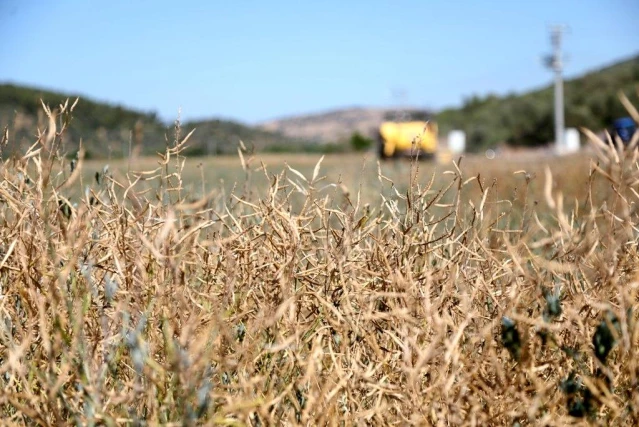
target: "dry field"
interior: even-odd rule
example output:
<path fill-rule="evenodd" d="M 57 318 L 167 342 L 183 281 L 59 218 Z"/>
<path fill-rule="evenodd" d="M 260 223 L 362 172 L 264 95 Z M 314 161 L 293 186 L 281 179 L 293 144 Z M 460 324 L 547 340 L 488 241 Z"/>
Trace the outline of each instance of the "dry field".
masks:
<path fill-rule="evenodd" d="M 440 188 L 449 184 L 454 180 L 454 175 L 448 175 L 456 170 L 453 163 L 442 164 L 432 161 L 421 161 L 414 164 L 406 160 L 401 160 L 378 163 L 374 153 L 360 154 L 336 154 L 323 156 L 318 154 L 257 154 L 253 156 L 225 156 L 202 158 L 182 158 L 179 164 L 174 159 L 164 168 L 168 175 L 180 171 L 180 181 L 185 193 L 191 198 L 200 198 L 214 189 L 227 196 L 234 194 L 262 198 L 268 195 L 274 176 L 286 171 L 286 178 L 300 184 L 305 180 L 289 170 L 289 166 L 308 178 L 312 176 L 317 163 L 321 160 L 319 175 L 314 184 L 315 194 L 329 195 L 334 199 L 347 194 L 354 198 L 359 194 L 362 204 L 381 204 L 382 196 L 396 197 L 395 187 L 403 196 L 412 184 L 428 185 L 432 178 L 432 188 Z M 478 177 L 482 184 L 494 185 L 490 195 L 517 203 L 522 198 L 524 186 L 529 194 L 540 200 L 543 196 L 545 168 L 549 167 L 553 175 L 553 189 L 562 192 L 565 198 L 572 202 L 577 198 L 583 201 L 587 194 L 592 153 L 585 152 L 562 157 L 548 156 L 542 153 L 516 155 L 490 160 L 480 155 L 467 154 L 454 159 L 465 177 Z M 81 190 L 94 183 L 95 173 L 101 173 L 106 169 L 119 182 L 133 181 L 141 172 L 159 169 L 162 158 L 143 157 L 132 160 L 92 160 L 85 163 L 79 182 L 72 190 L 74 196 L 82 197 Z M 150 185 L 140 180 L 137 187 L 160 189 L 159 180 L 150 180 Z M 465 191 L 471 196 L 482 195 L 482 189 L 477 186 Z M 530 179 L 527 185 L 526 173 Z"/>
<path fill-rule="evenodd" d="M 639 177 L 637 139 L 625 150 L 592 137 L 592 153 L 560 158 L 493 160 L 469 157 L 448 165 L 401 162 L 378 165 L 374 159 L 360 156 L 308 157 L 247 156 L 212 159 L 182 159 L 180 141 L 156 158 L 107 163 L 72 161 L 55 156 L 59 139 L 52 123 L 34 149 L 19 159 L 4 159 L 0 165 L 0 409 L 4 425 L 484 425 L 563 425 L 575 423 L 635 425 L 639 422 L 637 295 L 639 284 L 637 261 Z"/>

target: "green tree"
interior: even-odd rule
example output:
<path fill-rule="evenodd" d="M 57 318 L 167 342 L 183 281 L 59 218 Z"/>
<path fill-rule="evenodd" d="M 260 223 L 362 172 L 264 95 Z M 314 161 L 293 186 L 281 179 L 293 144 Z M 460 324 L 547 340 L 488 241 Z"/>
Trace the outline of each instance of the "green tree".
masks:
<path fill-rule="evenodd" d="M 474 95 L 464 100 L 462 108 L 444 110 L 438 113 L 435 118 L 439 126 L 440 133 L 445 134 L 454 129 L 464 130 L 468 136 L 468 151 L 478 152 L 495 144 L 505 142 L 510 145 L 537 146 L 548 144 L 554 140 L 554 100 L 553 87 L 549 85 L 541 89 L 522 94 L 508 94 L 502 97 L 492 95 L 484 96 Z M 617 96 L 621 90 L 635 106 L 639 103 L 639 97 L 637 92 L 639 71 L 639 55 L 624 61 L 564 82 L 566 127 L 579 127 L 584 126 L 596 131 L 609 127 L 614 119 L 628 114 Z"/>
<path fill-rule="evenodd" d="M 373 141 L 369 138 L 362 135 L 358 132 L 356 132 L 351 136 L 350 143 L 352 148 L 356 151 L 364 151 L 368 149 L 373 145 Z"/>

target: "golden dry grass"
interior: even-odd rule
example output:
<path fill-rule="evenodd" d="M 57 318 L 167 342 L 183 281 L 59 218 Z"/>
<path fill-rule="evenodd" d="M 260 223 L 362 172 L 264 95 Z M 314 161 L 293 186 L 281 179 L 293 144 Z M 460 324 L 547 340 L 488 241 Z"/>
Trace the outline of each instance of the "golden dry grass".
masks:
<path fill-rule="evenodd" d="M 80 161 L 73 165 L 58 156 L 55 121 L 23 158 L 4 160 L 0 167 L 0 409 L 6 425 L 160 425 L 563 425 L 585 420 L 598 424 L 636 424 L 639 419 L 637 380 L 639 330 L 635 327 L 639 281 L 637 274 L 637 138 L 626 150 L 592 138 L 595 160 L 583 155 L 536 164 L 511 162 L 489 167 L 480 158 L 434 170 L 430 164 L 388 165 L 361 173 L 350 163 L 331 158 L 289 168 L 273 165 L 262 171 L 257 157 L 233 159 L 242 174 L 237 186 L 218 190 L 180 162 L 183 143 L 176 141 L 159 159 L 160 165 L 121 164 L 105 169 Z M 204 173 L 222 161 L 205 163 Z M 349 177 L 342 185 L 334 185 L 341 175 Z"/>

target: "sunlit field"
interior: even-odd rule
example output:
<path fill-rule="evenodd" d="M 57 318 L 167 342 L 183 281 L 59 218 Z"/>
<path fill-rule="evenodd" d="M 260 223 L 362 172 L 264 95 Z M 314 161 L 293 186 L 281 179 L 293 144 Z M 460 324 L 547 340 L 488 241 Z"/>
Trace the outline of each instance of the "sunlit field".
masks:
<path fill-rule="evenodd" d="M 183 159 L 179 143 L 156 157 L 114 161 L 87 161 L 56 156 L 57 136 L 51 132 L 30 152 L 0 164 L 0 412 L 7 425 L 60 425 L 564 425 L 585 419 L 600 424 L 635 424 L 639 421 L 637 297 L 639 171 L 637 165 L 637 135 L 629 147 L 616 147 L 589 134 L 589 151 L 565 157 L 516 155 L 490 160 L 472 154 L 448 163 L 399 161 L 379 164 L 373 155 L 306 156 L 250 155 L 242 150 L 234 157 Z"/>
<path fill-rule="evenodd" d="M 146 157 L 129 160 L 88 160 L 83 169 L 82 180 L 84 185 L 93 184 L 96 171 L 101 173 L 106 167 L 114 177 L 123 182 L 134 181 L 144 171 L 167 170 L 171 173 L 181 169 L 181 180 L 184 194 L 196 198 L 215 190 L 228 196 L 248 193 L 256 197 L 265 197 L 274 177 L 284 172 L 286 176 L 285 182 L 292 187 L 311 179 L 316 166 L 320 163 L 319 173 L 316 178 L 314 188 L 322 194 L 339 195 L 349 195 L 354 202 L 358 195 L 362 203 L 378 204 L 383 196 L 392 197 L 397 195 L 395 190 L 404 196 L 411 185 L 419 184 L 425 186 L 432 180 L 432 188 L 441 188 L 451 184 L 458 169 L 467 178 L 476 177 L 474 188 L 467 188 L 469 195 L 482 195 L 484 186 L 492 186 L 491 195 L 506 203 L 510 201 L 517 205 L 525 191 L 528 197 L 540 198 L 545 184 L 545 171 L 548 166 L 553 176 L 552 188 L 561 192 L 569 203 L 587 196 L 587 188 L 593 153 L 589 151 L 581 153 L 559 156 L 526 153 L 519 156 L 514 154 L 489 160 L 483 155 L 464 153 L 446 162 L 431 160 L 411 161 L 407 159 L 379 161 L 374 153 L 321 155 L 317 154 L 264 154 L 171 159 L 167 165 L 161 165 L 161 158 Z"/>

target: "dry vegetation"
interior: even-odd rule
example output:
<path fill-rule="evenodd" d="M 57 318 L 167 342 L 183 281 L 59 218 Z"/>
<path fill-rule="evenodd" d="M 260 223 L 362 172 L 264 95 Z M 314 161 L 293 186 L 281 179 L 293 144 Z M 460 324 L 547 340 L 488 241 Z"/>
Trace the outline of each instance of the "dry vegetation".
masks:
<path fill-rule="evenodd" d="M 549 171 L 536 177 L 528 170 L 487 179 L 455 164 L 431 180 L 417 179 L 419 164 L 412 164 L 406 190 L 393 186 L 380 170 L 376 181 L 387 190 L 365 204 L 360 193 L 323 180 L 321 161 L 308 176 L 289 168 L 273 175 L 240 156 L 247 179 L 230 194 L 213 191 L 200 198 L 188 194 L 182 181 L 184 139 L 178 134 L 153 171 L 128 173 L 118 180 L 107 168 L 94 175 L 92 185 L 80 185 L 84 163 L 58 156 L 70 106 L 66 105 L 27 154 L 0 163 L 0 410 L 4 424 L 55 425 L 402 425 L 564 425 L 575 421 L 602 424 L 635 424 L 639 423 L 637 296 L 639 281 L 637 266 L 638 133 L 627 149 L 589 134 L 596 157 L 582 175 L 557 188 Z M 263 197 L 251 190 L 252 179 L 269 182 Z M 581 186 L 565 204 L 561 192 L 576 185 Z"/>

